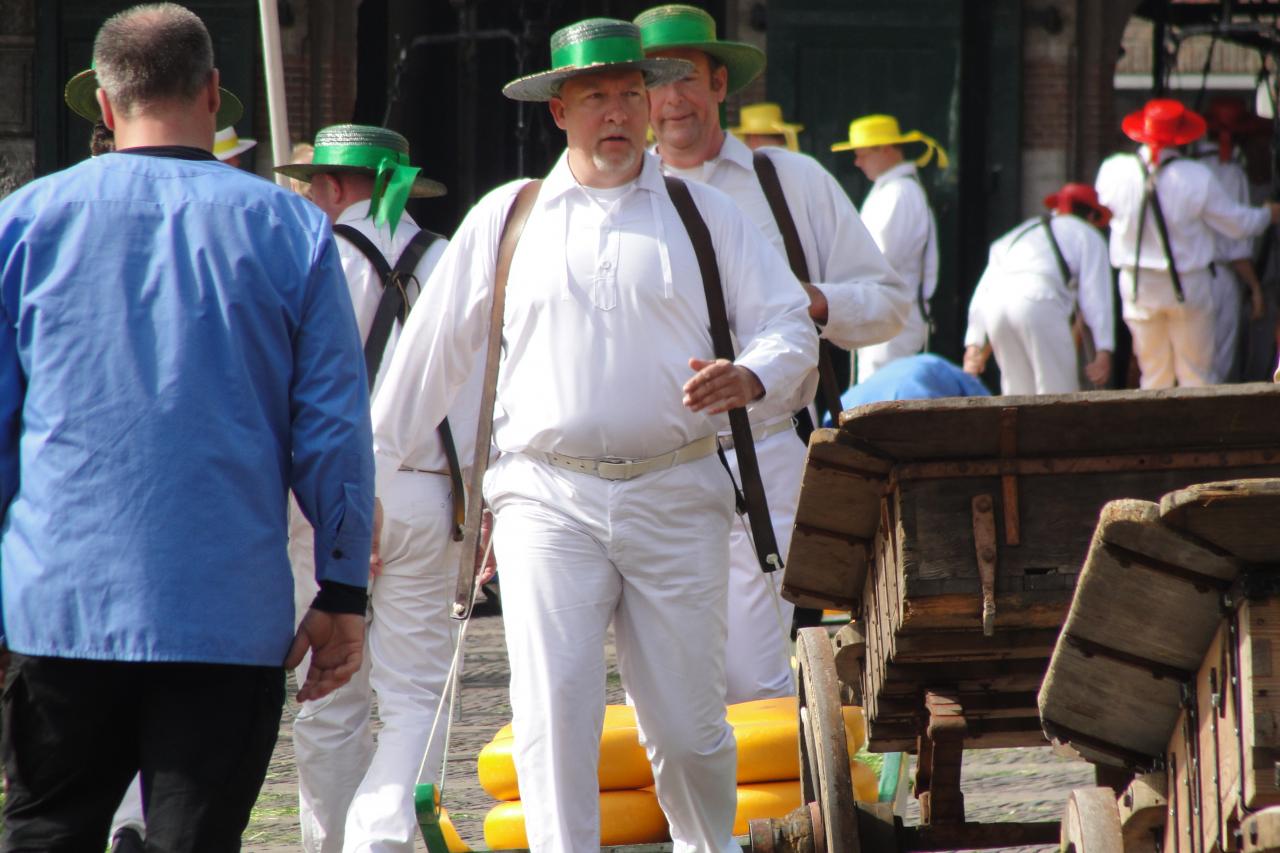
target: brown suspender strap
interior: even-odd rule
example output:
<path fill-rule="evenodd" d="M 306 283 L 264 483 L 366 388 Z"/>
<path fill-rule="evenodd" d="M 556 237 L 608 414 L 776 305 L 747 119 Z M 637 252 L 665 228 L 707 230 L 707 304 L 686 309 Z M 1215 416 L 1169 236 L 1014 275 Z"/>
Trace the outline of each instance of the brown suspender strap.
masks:
<path fill-rule="evenodd" d="M 799 280 L 808 284 L 812 283 L 797 228 L 786 200 L 775 166 L 770 158 L 761 150 L 756 150 L 753 155 L 753 162 L 758 181 L 763 191 L 781 235 L 790 268 Z M 818 360 L 819 380 L 826 408 L 833 416 L 842 410 L 839 386 L 833 364 L 834 345 L 824 339 L 820 339 Z"/>
<path fill-rule="evenodd" d="M 1135 156 L 1144 178 L 1144 193 L 1140 209 L 1133 270 L 1134 282 L 1134 296 L 1136 300 L 1141 257 L 1140 253 L 1147 209 L 1151 209 L 1168 267 L 1170 276 L 1176 299 L 1180 303 L 1186 301 L 1179 273 L 1174 260 L 1165 218 L 1158 194 L 1156 178 L 1164 163 L 1157 163 L 1154 170 L 1149 169 L 1140 153 Z"/>
<path fill-rule="evenodd" d="M 733 361 L 735 357 L 717 260 L 709 231 L 685 183 L 679 179 L 668 176 L 665 180 L 669 195 L 684 225 L 694 249 L 703 283 L 709 317 L 711 337 L 716 358 Z M 744 407 L 730 409 L 728 414 L 736 451 L 752 536 L 762 571 L 771 572 L 784 566 L 776 541 L 760 474 L 749 420 Z"/>
<path fill-rule="evenodd" d="M 470 615 L 474 602 L 479 536 L 483 506 L 483 480 L 487 469 L 492 438 L 492 425 L 500 363 L 506 287 L 515 250 L 542 184 L 542 180 L 532 180 L 519 190 L 508 212 L 502 229 L 496 260 L 485 361 L 485 366 L 469 492 L 467 496 L 465 533 L 461 550 L 452 616 L 456 619 L 465 619 Z"/>

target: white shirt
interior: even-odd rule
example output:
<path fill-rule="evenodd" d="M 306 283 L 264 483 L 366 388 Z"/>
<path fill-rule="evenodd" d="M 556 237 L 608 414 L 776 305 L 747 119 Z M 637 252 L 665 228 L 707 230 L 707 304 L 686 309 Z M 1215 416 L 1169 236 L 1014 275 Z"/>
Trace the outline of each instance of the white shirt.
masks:
<path fill-rule="evenodd" d="M 347 240 L 337 236 L 336 241 L 352 300 L 362 341 L 367 338 L 383 291 L 382 281 L 363 253 Z M 420 228 L 407 213 L 403 213 L 393 236 L 388 226 L 376 227 L 368 214 L 370 202 L 365 200 L 352 204 L 339 215 L 337 224 L 350 224 L 371 240 L 392 266 Z M 418 434 L 412 450 L 393 464 L 379 465 L 377 491 L 383 493 L 387 477 L 402 465 L 422 471 L 448 473 L 448 461 L 435 430 L 443 416 L 433 421 L 413 421 Z M 464 386 L 448 413 L 451 432 L 460 464 L 464 472 L 472 466 L 482 378 L 478 377 Z M 415 280 L 405 288 L 412 307 L 409 318 L 434 311 L 436 299 L 432 290 L 423 286 L 446 251 L 448 240 L 438 239 L 428 249 L 415 269 Z M 372 397 L 374 405 L 383 394 L 394 353 L 403 332 L 398 320 L 392 328 L 377 376 Z M 375 423 L 374 437 L 375 453 L 382 442 Z"/>
<path fill-rule="evenodd" d="M 1197 160 L 1209 168 L 1228 197 L 1240 205 L 1248 206 L 1250 202 L 1248 177 L 1241 163 L 1236 160 L 1221 161 L 1217 144 L 1212 142 L 1197 148 Z M 1234 239 L 1215 233 L 1214 261 L 1218 263 L 1227 263 L 1236 260 L 1253 258 L 1253 240 L 1248 238 Z"/>
<path fill-rule="evenodd" d="M 806 155 L 772 147 L 767 152 L 776 169 L 783 193 L 797 230 L 812 282 L 828 300 L 828 319 L 821 329 L 821 336 L 848 350 L 888 340 L 902 329 L 914 298 L 914 291 L 894 272 L 841 186 L 817 161 Z M 784 241 L 755 171 L 751 148 L 727 132 L 719 154 L 695 169 L 682 170 L 662 165 L 667 173 L 706 183 L 728 195 L 786 259 Z"/>
<path fill-rule="evenodd" d="M 985 300 L 1002 298 L 1001 281 L 1011 283 L 1028 298 L 1055 299 L 1063 305 L 1065 315 L 1069 315 L 1077 301 L 1085 323 L 1091 330 L 1097 350 L 1114 351 L 1114 314 L 1112 298 L 1112 275 L 1106 241 L 1098 229 L 1077 216 L 1054 214 L 1049 222 L 1071 276 L 1071 285 L 1063 281 L 1061 270 L 1040 217 L 1028 220 L 997 239 L 991 246 L 988 265 L 973 295 L 965 346 L 986 344 L 987 334 L 983 310 L 978 310 Z"/>
<path fill-rule="evenodd" d="M 1234 239 L 1248 238 L 1264 231 L 1271 220 L 1267 208 L 1247 207 L 1230 198 L 1205 165 L 1164 150 L 1155 185 L 1167 224 L 1172 254 L 1179 273 L 1203 270 L 1215 259 L 1215 233 Z M 1130 270 L 1135 262 L 1138 238 L 1137 229 L 1144 188 L 1144 175 L 1133 153 L 1120 153 L 1107 158 L 1100 167 L 1096 182 L 1099 201 L 1112 210 L 1110 253 L 1111 265 Z M 1167 272 L 1168 268 L 1153 211 L 1148 209 L 1142 238 L 1140 267 Z M 1145 163 L 1151 163 L 1150 150 L 1145 145 L 1138 150 Z M 1121 293 L 1124 298 L 1132 299 L 1131 293 Z"/>
<path fill-rule="evenodd" d="M 533 449 L 585 458 L 646 458 L 660 455 L 727 427 L 727 417 L 692 412 L 682 404 L 682 386 L 692 375 L 688 358 L 713 358 L 706 301 L 693 247 L 667 194 L 656 158 L 645 153 L 640 175 L 611 205 L 603 206 L 576 182 L 563 155 L 543 183 L 514 256 L 507 289 L 494 437 L 501 453 Z M 432 423 L 447 411 L 457 391 L 476 371 L 476 356 L 485 346 L 500 230 L 522 180 L 492 190 L 467 215 L 426 288 L 439 296 L 438 311 L 413 312 L 373 413 L 380 457 L 404 459 L 421 439 L 415 424 Z M 816 365 L 817 339 L 801 288 L 775 286 L 789 275 L 785 264 L 724 194 L 693 183 L 689 189 L 710 230 L 722 278 L 730 326 L 741 346 L 736 363 L 753 371 L 765 388 L 765 398 L 790 393 Z"/>
<path fill-rule="evenodd" d="M 374 267 L 353 243 L 338 235 L 336 242 L 351 297 L 362 342 L 367 340 L 383 291 L 383 283 Z M 335 224 L 350 225 L 367 237 L 383 255 L 392 267 L 420 228 L 407 213 L 403 213 L 394 234 L 388 226 L 376 227 L 369 213 L 370 201 L 366 199 L 354 203 L 341 212 Z M 416 283 L 412 282 L 405 289 L 411 305 L 415 304 L 421 291 L 421 286 L 445 251 L 447 240 L 439 239 L 430 246 L 415 270 Z M 372 392 L 376 394 L 382 383 L 401 332 L 401 322 L 393 323 Z"/>
<path fill-rule="evenodd" d="M 916 166 L 909 160 L 896 165 L 876 178 L 860 210 L 862 220 L 891 266 L 909 287 L 913 304 L 922 282 L 924 300 L 931 298 L 937 287 L 939 258 L 935 217 L 917 175 Z"/>

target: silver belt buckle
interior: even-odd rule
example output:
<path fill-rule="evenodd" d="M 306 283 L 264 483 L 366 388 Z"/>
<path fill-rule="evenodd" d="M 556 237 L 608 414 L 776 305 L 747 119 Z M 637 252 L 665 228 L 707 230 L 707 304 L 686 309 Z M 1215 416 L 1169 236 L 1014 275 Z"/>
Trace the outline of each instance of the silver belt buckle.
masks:
<path fill-rule="evenodd" d="M 606 457 L 596 461 L 596 473 L 600 478 L 608 480 L 620 480 L 627 479 L 625 468 L 634 461 L 617 457 Z"/>

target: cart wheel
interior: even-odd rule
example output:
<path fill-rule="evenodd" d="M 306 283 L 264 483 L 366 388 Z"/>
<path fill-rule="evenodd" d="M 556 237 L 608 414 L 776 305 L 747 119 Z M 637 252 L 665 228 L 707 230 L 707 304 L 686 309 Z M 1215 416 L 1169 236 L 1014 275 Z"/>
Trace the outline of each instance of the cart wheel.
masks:
<path fill-rule="evenodd" d="M 1242 853 L 1272 853 L 1280 849 L 1280 807 L 1270 807 L 1254 813 L 1245 819 L 1241 825 Z"/>
<path fill-rule="evenodd" d="M 1061 853 L 1124 853 L 1124 846 L 1115 791 L 1106 787 L 1076 788 L 1069 797 L 1061 828 Z"/>
<path fill-rule="evenodd" d="M 808 628 L 798 632 L 796 650 L 799 672 L 800 777 L 803 803 L 817 803 L 825 836 L 827 853 L 859 853 L 860 847 L 847 746 L 832 644 L 824 628 Z"/>

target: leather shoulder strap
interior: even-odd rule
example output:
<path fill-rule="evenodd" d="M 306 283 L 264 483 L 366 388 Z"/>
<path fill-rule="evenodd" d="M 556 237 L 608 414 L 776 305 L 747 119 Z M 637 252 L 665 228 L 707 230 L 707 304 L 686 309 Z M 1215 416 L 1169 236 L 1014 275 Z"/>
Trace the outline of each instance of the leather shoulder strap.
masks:
<path fill-rule="evenodd" d="M 1070 290 L 1073 277 L 1068 264 L 1062 252 L 1060 245 L 1052 228 L 1051 219 L 1047 214 L 1041 214 L 1040 221 L 1047 235 L 1049 244 L 1053 253 L 1065 286 Z"/>
<path fill-rule="evenodd" d="M 463 620 L 469 616 L 474 602 L 477 549 L 483 505 L 483 480 L 487 468 L 491 445 L 493 413 L 496 401 L 496 387 L 500 363 L 506 287 L 515 251 L 542 184 L 542 180 L 532 180 L 519 190 L 504 221 L 496 257 L 483 381 L 472 468 L 465 514 L 465 531 L 461 551 L 452 617 Z"/>
<path fill-rule="evenodd" d="M 781 234 L 790 268 L 799 280 L 807 284 L 812 283 L 797 226 L 785 198 L 784 192 L 774 162 L 761 148 L 753 152 L 753 163 L 757 178 Z M 833 345 L 825 339 L 820 339 L 818 364 L 821 398 L 818 402 L 818 410 L 831 412 L 833 416 L 841 410 L 840 397 L 840 387 L 834 366 Z M 808 433 L 812 432 L 811 426 L 802 437 L 807 442 Z M 803 416 L 808 417 L 807 406 Z"/>
<path fill-rule="evenodd" d="M 668 192 L 692 243 L 703 283 L 710 323 L 711 337 L 716 358 L 733 361 L 735 357 L 727 314 L 724 293 L 710 232 L 686 184 L 680 179 L 668 176 L 665 181 Z M 783 563 L 775 537 L 757 461 L 750 424 L 745 408 L 737 407 L 728 412 L 756 554 L 763 571 L 770 572 L 782 567 Z"/>
<path fill-rule="evenodd" d="M 780 231 L 789 264 L 793 272 L 802 281 L 807 283 L 811 281 L 798 230 L 784 195 L 783 189 L 774 164 L 769 156 L 760 148 L 753 153 L 753 162 L 758 180 Z"/>

